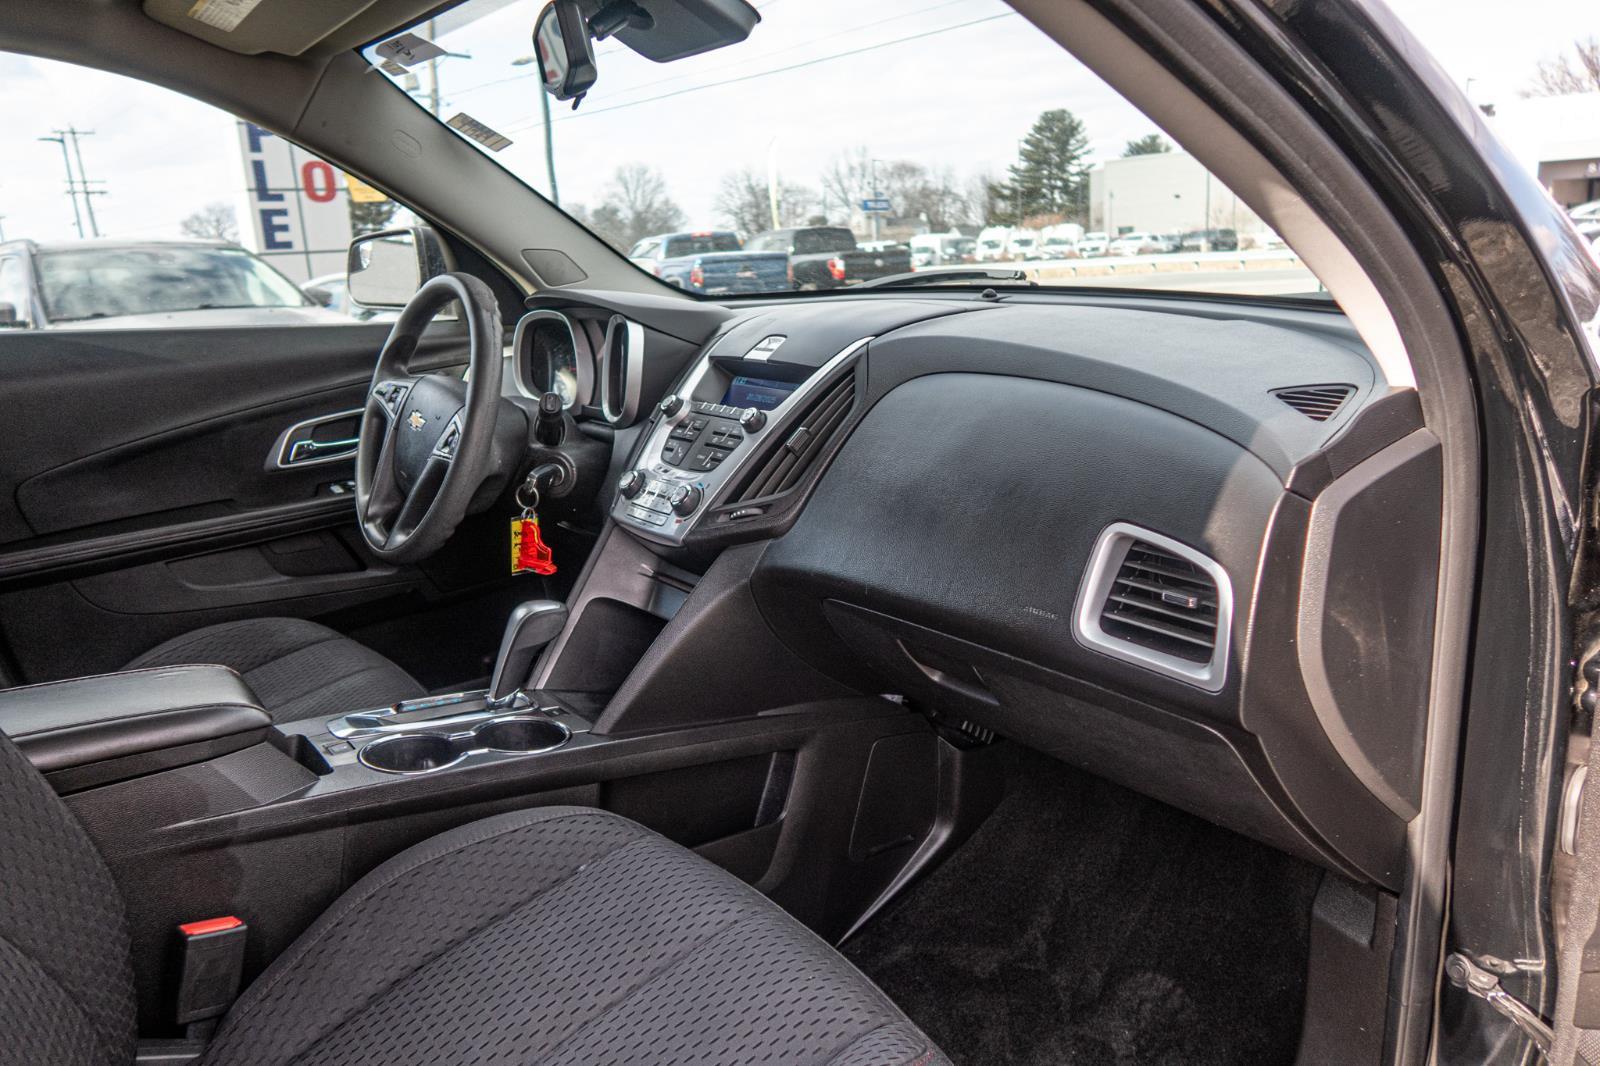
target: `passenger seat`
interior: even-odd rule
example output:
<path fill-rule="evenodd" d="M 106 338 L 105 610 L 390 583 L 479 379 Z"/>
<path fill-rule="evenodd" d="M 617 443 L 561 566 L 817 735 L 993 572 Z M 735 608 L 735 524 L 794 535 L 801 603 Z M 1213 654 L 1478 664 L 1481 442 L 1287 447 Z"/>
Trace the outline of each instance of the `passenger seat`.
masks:
<path fill-rule="evenodd" d="M 812 1064 L 835 1066 L 930 1066 L 949 1062 L 885 996 L 841 956 L 758 892 L 689 851 L 620 816 L 589 808 L 545 807 L 491 817 L 431 838 L 382 864 L 347 891 L 241 995 L 201 1061 L 206 1066 L 374 1066 L 384 1064 Z M 45 1066 L 128 1066 L 135 1058 L 134 994 L 128 930 L 116 884 L 83 828 L 10 740 L 0 737 L 0 1061 Z"/>

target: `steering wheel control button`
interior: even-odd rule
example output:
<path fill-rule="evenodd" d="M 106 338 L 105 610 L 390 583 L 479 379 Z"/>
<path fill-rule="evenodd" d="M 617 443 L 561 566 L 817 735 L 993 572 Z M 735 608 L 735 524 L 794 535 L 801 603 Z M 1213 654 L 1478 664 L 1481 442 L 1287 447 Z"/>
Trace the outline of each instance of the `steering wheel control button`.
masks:
<path fill-rule="evenodd" d="M 682 398 L 675 394 L 669 394 L 660 401 L 658 408 L 662 415 L 669 418 L 675 415 L 682 409 L 684 402 Z"/>
<path fill-rule="evenodd" d="M 757 408 L 751 407 L 743 410 L 738 417 L 739 423 L 745 431 L 752 433 L 760 431 L 767 422 L 766 413 Z"/>
<path fill-rule="evenodd" d="M 631 499 L 637 497 L 644 489 L 647 483 L 646 475 L 637 468 L 626 472 L 619 478 L 618 490 L 624 498 Z"/>
<path fill-rule="evenodd" d="M 669 501 L 672 512 L 680 517 L 687 517 L 693 514 L 700 504 L 702 499 L 702 492 L 698 487 L 690 485 L 680 485 L 671 491 Z"/>

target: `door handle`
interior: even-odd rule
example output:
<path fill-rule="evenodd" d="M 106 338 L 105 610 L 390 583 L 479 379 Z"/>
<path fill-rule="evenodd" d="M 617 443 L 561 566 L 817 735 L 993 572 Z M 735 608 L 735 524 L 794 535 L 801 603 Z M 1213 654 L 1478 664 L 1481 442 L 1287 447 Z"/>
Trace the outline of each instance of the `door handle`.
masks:
<path fill-rule="evenodd" d="M 355 455 L 360 438 L 352 436 L 329 440 L 315 439 L 315 432 L 320 427 L 334 423 L 356 421 L 358 425 L 364 409 L 358 408 L 305 420 L 291 425 L 279 437 L 268 459 L 268 469 L 284 469 L 348 459 Z"/>

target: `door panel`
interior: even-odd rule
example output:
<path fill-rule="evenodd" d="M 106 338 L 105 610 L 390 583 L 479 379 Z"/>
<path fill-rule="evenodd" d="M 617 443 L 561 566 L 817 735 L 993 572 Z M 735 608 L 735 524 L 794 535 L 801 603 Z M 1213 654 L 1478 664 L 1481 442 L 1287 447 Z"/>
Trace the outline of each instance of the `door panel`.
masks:
<path fill-rule="evenodd" d="M 271 328 L 0 333 L 0 395 L 5 395 L 8 446 L 0 451 L 0 627 L 23 682 L 116 669 L 134 655 L 180 632 L 234 618 L 278 614 L 312 617 L 393 601 L 415 605 L 432 597 L 436 586 L 417 568 L 384 565 L 367 553 L 354 524 L 353 500 L 345 489 L 355 465 L 336 445 L 353 434 L 387 323 L 355 323 Z M 414 371 L 465 365 L 467 344 L 461 322 L 438 321 L 411 362 Z M 282 464 L 298 440 L 334 443 L 333 460 Z"/>

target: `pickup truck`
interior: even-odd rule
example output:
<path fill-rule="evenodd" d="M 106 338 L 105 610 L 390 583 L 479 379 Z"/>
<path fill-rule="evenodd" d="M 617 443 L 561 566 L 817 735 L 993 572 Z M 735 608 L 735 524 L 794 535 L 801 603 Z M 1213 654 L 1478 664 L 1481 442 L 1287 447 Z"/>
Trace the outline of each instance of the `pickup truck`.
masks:
<path fill-rule="evenodd" d="M 664 234 L 643 238 L 629 251 L 629 259 L 643 269 L 675 286 L 695 293 L 711 295 L 780 291 L 789 289 L 786 255 L 752 250 L 742 246 L 737 234 L 731 231 L 697 231 Z"/>
<path fill-rule="evenodd" d="M 773 230 L 753 236 L 746 244 L 746 250 L 785 253 L 788 259 L 789 278 L 793 288 L 803 290 L 836 289 L 891 275 L 907 273 L 912 270 L 911 253 L 909 247 L 899 246 L 873 251 L 858 249 L 853 233 L 846 227 L 817 226 Z"/>

